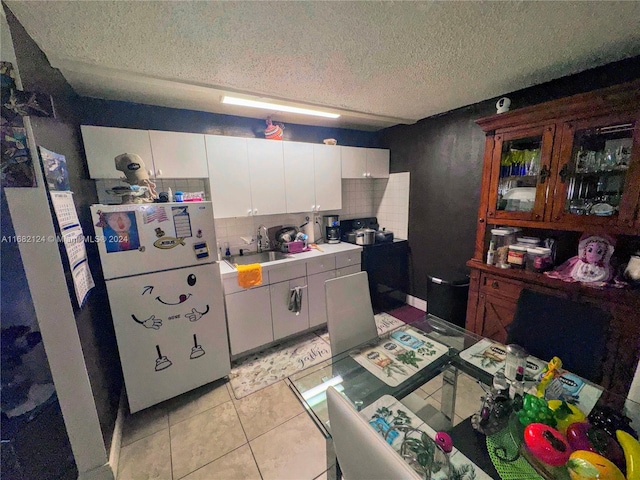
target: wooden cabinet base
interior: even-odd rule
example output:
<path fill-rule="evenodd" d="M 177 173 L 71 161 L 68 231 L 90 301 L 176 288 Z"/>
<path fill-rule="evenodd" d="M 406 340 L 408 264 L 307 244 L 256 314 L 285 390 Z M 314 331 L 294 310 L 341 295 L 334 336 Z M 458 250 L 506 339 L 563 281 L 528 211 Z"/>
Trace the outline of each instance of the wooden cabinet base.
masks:
<path fill-rule="evenodd" d="M 575 283 L 568 283 L 549 278 L 543 275 L 520 270 L 503 270 L 472 260 L 466 264 L 472 268 L 466 323 L 467 328 L 479 334 L 501 343 L 506 343 L 508 326 L 513 320 L 520 291 L 524 288 L 581 302 L 593 304 L 612 314 L 602 385 L 612 393 L 625 397 L 629 389 L 640 354 L 640 294 L 637 290 L 609 289 L 598 289 Z"/>

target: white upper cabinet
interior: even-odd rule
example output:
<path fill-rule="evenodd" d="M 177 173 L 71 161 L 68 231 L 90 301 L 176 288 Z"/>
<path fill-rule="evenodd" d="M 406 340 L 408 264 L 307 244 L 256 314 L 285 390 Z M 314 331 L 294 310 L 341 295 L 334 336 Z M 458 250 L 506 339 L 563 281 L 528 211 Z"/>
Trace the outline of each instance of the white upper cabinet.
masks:
<path fill-rule="evenodd" d="M 339 148 L 335 146 L 314 144 L 313 149 L 315 188 L 315 201 L 316 211 L 337 210 L 342 208 L 341 161 L 341 152 Z"/>
<path fill-rule="evenodd" d="M 356 147 L 340 146 L 342 161 L 342 178 L 366 178 L 367 167 L 366 158 L 366 148 Z"/>
<path fill-rule="evenodd" d="M 375 149 L 369 148 L 366 149 L 367 163 L 367 171 L 368 177 L 375 178 L 389 178 L 389 173 L 390 151 L 387 149 Z"/>
<path fill-rule="evenodd" d="M 118 179 L 124 174 L 116 170 L 114 160 L 116 156 L 125 153 L 135 153 L 143 159 L 147 172 L 151 177 L 172 178 L 207 178 L 208 174 L 204 135 L 191 133 L 140 130 L 120 128 L 90 126 L 82 125 L 81 129 L 89 170 L 90 177 L 96 179 Z"/>
<path fill-rule="evenodd" d="M 316 207 L 316 189 L 314 177 L 314 145 L 308 143 L 290 142 L 283 142 L 286 202 L 286 209 L 287 213 L 307 212 L 315 211 Z"/>
<path fill-rule="evenodd" d="M 379 149 L 341 146 L 342 160 L 342 178 L 389 178 L 389 150 L 385 149 Z"/>
<path fill-rule="evenodd" d="M 204 134 L 161 131 L 149 131 L 149 135 L 155 170 L 155 177 L 166 178 L 204 178 L 208 177 L 207 161 Z"/>
<path fill-rule="evenodd" d="M 317 212 L 323 210 L 337 210 L 342 208 L 341 167 L 341 160 L 340 149 L 334 146 L 294 142 L 282 142 L 284 156 L 286 201 L 287 213 L 310 212 Z"/>
<path fill-rule="evenodd" d="M 253 215 L 265 215 L 286 213 L 285 181 L 283 151 L 282 141 L 247 138 L 246 142 L 248 154 Z"/>
<path fill-rule="evenodd" d="M 238 137 L 205 135 L 211 197 L 213 204 L 215 218 L 244 217 L 252 214 L 251 187 L 248 156 L 246 139 Z"/>
<path fill-rule="evenodd" d="M 81 129 L 90 177 L 96 179 L 118 179 L 125 174 L 115 169 L 115 157 L 124 153 L 135 153 L 142 158 L 148 171 L 153 169 L 153 163 L 151 147 L 148 130 L 141 130 L 82 125 Z"/>

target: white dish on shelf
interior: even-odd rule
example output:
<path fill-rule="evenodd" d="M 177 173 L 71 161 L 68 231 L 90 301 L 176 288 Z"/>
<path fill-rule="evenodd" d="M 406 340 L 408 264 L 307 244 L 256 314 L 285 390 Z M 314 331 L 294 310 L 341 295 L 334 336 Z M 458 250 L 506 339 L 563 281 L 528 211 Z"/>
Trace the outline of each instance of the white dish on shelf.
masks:
<path fill-rule="evenodd" d="M 606 203 L 600 203 L 593 205 L 593 206 L 590 211 L 591 214 L 598 216 L 610 216 L 612 215 L 614 211 L 614 207 Z"/>
<path fill-rule="evenodd" d="M 503 200 L 517 200 L 535 202 L 536 187 L 517 187 L 511 189 L 502 196 Z"/>

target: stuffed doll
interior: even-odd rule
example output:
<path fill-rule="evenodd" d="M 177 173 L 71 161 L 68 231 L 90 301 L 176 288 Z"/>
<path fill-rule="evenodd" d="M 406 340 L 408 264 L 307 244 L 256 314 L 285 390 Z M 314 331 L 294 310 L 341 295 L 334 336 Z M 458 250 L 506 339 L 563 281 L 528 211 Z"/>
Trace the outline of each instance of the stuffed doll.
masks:
<path fill-rule="evenodd" d="M 156 186 L 155 183 L 151 181 L 147 173 L 144 162 L 140 156 L 136 154 L 131 154 L 125 153 L 115 157 L 115 161 L 116 169 L 123 172 L 125 176 L 124 180 L 131 185 L 135 185 L 145 187 L 148 189 L 148 197 L 142 200 L 145 202 L 153 202 L 153 198 L 157 198 Z"/>
<path fill-rule="evenodd" d="M 550 277 L 563 280 L 569 282 L 581 282 L 597 286 L 602 286 L 608 283 L 613 279 L 614 271 L 610 263 L 611 258 L 614 252 L 615 240 L 607 235 L 590 235 L 586 234 L 581 237 L 578 248 L 578 255 L 568 260 L 554 271 L 544 273 Z"/>

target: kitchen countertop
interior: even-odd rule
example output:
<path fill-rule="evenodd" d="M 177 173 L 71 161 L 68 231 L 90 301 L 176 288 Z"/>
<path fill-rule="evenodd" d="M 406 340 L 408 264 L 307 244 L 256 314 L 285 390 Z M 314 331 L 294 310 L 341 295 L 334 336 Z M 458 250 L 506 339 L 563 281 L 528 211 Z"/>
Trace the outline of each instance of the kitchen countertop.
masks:
<path fill-rule="evenodd" d="M 310 251 L 292 254 L 288 254 L 287 258 L 269 262 L 261 263 L 263 272 L 276 266 L 299 261 L 304 261 L 326 255 L 333 255 L 350 251 L 362 251 L 362 246 L 343 242 L 335 244 L 317 244 L 323 250 L 322 252 L 312 248 Z M 223 259 L 219 262 L 220 266 L 220 271 L 222 278 L 237 276 L 237 270 Z"/>

